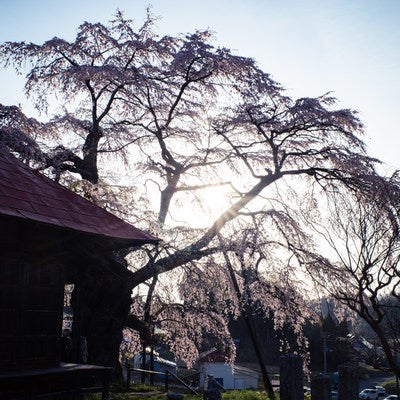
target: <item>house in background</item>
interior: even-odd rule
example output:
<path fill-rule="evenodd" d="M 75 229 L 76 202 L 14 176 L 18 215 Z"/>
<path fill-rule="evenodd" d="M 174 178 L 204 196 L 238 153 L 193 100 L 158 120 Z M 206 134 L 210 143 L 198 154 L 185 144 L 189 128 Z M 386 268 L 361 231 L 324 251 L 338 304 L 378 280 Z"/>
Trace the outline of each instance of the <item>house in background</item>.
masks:
<path fill-rule="evenodd" d="M 157 239 L 136 228 L 33 170 L 5 151 L 0 150 L 0 398 L 49 398 L 59 399 L 86 391 L 103 392 L 102 399 L 108 399 L 108 384 L 111 368 L 94 365 L 85 365 L 74 363 L 61 363 L 61 335 L 63 311 L 64 284 L 74 284 L 79 296 L 79 287 L 85 287 L 85 282 L 100 273 L 111 282 L 118 275 L 123 276 L 125 268 L 117 263 L 107 264 L 101 258 L 112 251 L 148 243 L 157 244 Z M 74 322 L 76 351 L 79 352 L 79 301 L 74 312 Z"/>
<path fill-rule="evenodd" d="M 211 376 L 222 386 L 226 389 L 257 389 L 258 387 L 259 373 L 254 370 L 236 365 L 232 365 L 228 364 L 226 356 L 216 351 L 212 351 L 200 355 L 198 363 L 199 377 L 199 384 L 200 388 L 206 389 L 208 377 Z"/>

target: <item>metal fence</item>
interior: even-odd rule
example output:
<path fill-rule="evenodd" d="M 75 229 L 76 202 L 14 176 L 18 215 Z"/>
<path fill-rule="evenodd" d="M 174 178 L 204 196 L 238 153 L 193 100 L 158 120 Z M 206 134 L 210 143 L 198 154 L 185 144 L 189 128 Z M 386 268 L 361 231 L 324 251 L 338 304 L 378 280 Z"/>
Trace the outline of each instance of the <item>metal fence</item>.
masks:
<path fill-rule="evenodd" d="M 135 368 L 128 364 L 126 365 L 127 375 L 127 390 L 130 390 L 130 386 L 132 379 L 132 375 L 135 371 L 141 373 L 142 379 L 140 380 L 144 383 L 146 374 L 150 375 L 148 377 L 163 376 L 164 378 L 164 388 L 165 392 L 169 392 L 169 386 L 171 379 L 176 381 L 190 391 L 192 394 L 199 395 L 199 393 L 180 378 L 172 372 L 168 370 L 164 373 L 165 372 L 160 372 L 142 369 Z M 150 380 L 153 381 L 153 379 Z"/>

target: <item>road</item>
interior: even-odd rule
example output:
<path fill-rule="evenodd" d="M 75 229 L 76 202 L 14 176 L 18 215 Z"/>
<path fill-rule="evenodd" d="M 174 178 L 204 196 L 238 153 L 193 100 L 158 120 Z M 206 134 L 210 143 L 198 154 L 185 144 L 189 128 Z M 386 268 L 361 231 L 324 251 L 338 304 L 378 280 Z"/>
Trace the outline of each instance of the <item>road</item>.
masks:
<path fill-rule="evenodd" d="M 386 375 L 382 374 L 382 375 L 372 377 L 368 379 L 360 381 L 359 387 L 360 391 L 366 388 L 372 388 L 376 385 L 380 385 L 380 386 L 387 381 L 394 379 L 394 375 Z"/>

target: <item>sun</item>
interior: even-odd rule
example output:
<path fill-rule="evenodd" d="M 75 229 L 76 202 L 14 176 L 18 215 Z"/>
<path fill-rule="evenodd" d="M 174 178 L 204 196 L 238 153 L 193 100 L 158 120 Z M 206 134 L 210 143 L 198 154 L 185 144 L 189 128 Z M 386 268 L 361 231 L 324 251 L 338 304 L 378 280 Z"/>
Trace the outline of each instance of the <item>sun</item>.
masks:
<path fill-rule="evenodd" d="M 227 185 L 220 186 L 212 186 L 198 190 L 189 194 L 184 194 L 176 199 L 174 206 L 170 215 L 170 219 L 173 224 L 179 225 L 183 224 L 195 228 L 207 228 L 225 211 L 230 207 L 231 203 Z"/>

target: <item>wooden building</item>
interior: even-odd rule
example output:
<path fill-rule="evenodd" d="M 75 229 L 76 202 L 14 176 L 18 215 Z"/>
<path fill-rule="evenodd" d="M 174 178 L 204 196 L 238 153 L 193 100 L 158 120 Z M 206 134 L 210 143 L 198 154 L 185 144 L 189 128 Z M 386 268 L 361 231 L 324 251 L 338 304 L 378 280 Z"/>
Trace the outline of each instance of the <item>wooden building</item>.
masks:
<path fill-rule="evenodd" d="M 26 166 L 10 154 L 0 150 L 0 398 L 61 398 L 86 391 L 103 391 L 103 400 L 108 397 L 107 383 L 111 368 L 74 364 L 60 363 L 64 289 L 65 283 L 84 282 L 88 275 L 88 266 L 95 265 L 97 274 L 107 264 L 99 262 L 103 254 L 108 254 L 112 251 L 148 243 L 157 244 L 157 239 L 134 227 Z M 104 274 L 113 273 L 104 269 Z M 100 383 L 96 382 L 96 378 L 100 378 Z M 117 262 L 112 267 L 118 268 Z"/>

